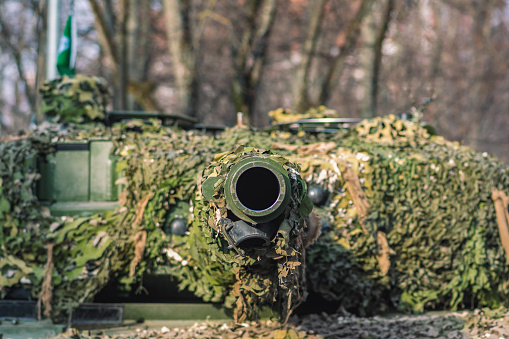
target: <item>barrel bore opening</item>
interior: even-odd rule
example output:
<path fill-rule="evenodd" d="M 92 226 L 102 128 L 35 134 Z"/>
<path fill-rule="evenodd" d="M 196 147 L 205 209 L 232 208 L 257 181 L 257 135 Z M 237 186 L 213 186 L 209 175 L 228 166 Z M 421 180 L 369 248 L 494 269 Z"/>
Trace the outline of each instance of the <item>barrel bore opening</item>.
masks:
<path fill-rule="evenodd" d="M 274 205 L 278 201 L 280 194 L 280 184 L 276 175 L 269 169 L 262 167 L 251 167 L 240 174 L 236 183 L 236 194 L 240 203 L 247 208 L 254 211 L 262 211 L 267 209 Z"/>

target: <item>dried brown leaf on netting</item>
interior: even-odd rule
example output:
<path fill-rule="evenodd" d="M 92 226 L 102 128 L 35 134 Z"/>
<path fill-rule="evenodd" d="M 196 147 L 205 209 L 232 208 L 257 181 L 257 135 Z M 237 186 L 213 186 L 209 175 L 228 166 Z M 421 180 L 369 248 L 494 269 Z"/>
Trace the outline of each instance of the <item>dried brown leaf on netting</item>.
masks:
<path fill-rule="evenodd" d="M 32 133 L 28 133 L 18 136 L 5 136 L 0 138 L 0 142 L 8 142 L 17 141 L 21 140 L 26 139 L 34 134 Z"/>
<path fill-rule="evenodd" d="M 303 243 L 303 247 L 305 248 L 312 244 L 317 240 L 321 233 L 321 229 L 322 223 L 320 219 L 315 212 L 311 212 L 308 217 L 308 222 L 306 223 L 307 227 L 307 232 L 306 234 L 302 233 L 304 236 Z"/>
<path fill-rule="evenodd" d="M 296 145 L 292 145 L 275 142 L 271 145 L 272 150 L 273 149 L 276 149 L 292 151 L 292 152 L 297 150 L 302 146 Z"/>
<path fill-rule="evenodd" d="M 234 318 L 236 323 L 240 323 L 244 322 L 247 318 L 248 314 L 248 310 L 247 301 L 244 300 L 243 294 L 240 290 L 238 295 L 234 310 Z"/>
<path fill-rule="evenodd" d="M 350 195 L 357 210 L 357 213 L 359 217 L 360 223 L 364 231 L 367 232 L 367 229 L 365 227 L 364 222 L 368 214 L 369 204 L 367 197 L 363 190 L 358 177 L 356 173 L 347 165 L 342 167 L 343 177 L 347 184 L 347 189 Z"/>
<path fill-rule="evenodd" d="M 337 147 L 336 143 L 332 142 L 320 142 L 300 147 L 297 151 L 297 153 L 302 156 L 311 155 L 323 155 L 337 148 Z"/>
<path fill-rule="evenodd" d="M 493 188 L 492 193 L 492 199 L 494 202 L 495 207 L 500 238 L 506 254 L 507 261 L 509 262 L 509 214 L 508 210 L 509 202 L 509 197 L 502 191 Z"/>
<path fill-rule="evenodd" d="M 136 267 L 138 263 L 142 261 L 143 255 L 145 248 L 146 244 L 147 232 L 145 231 L 140 231 L 135 235 L 134 239 L 135 249 L 135 255 L 130 264 L 130 271 L 129 276 L 132 277 L 134 276 Z"/>
<path fill-rule="evenodd" d="M 149 192 L 138 204 L 138 207 L 136 213 L 136 217 L 134 221 L 133 226 L 135 226 L 139 225 L 143 218 L 143 213 L 144 215 L 145 208 L 148 202 L 154 195 L 154 193 L 153 192 Z"/>
<path fill-rule="evenodd" d="M 42 288 L 40 294 L 40 298 L 44 307 L 44 316 L 51 317 L 52 307 L 51 303 L 53 295 L 53 290 L 52 275 L 54 266 L 53 259 L 53 250 L 54 244 L 50 243 L 52 244 L 48 244 L 47 253 L 47 261 L 44 272 L 43 279 Z"/>
<path fill-rule="evenodd" d="M 390 256 L 395 254 L 394 250 L 391 249 L 387 240 L 386 233 L 379 231 L 377 233 L 377 239 L 378 251 L 377 258 L 380 268 L 380 270 L 383 276 L 387 274 L 390 268 L 391 263 Z"/>

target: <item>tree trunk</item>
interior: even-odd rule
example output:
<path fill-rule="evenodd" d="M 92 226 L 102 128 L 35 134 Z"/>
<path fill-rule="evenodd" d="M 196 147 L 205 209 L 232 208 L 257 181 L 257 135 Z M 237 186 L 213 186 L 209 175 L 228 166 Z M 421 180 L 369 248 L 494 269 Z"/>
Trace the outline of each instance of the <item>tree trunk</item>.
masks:
<path fill-rule="evenodd" d="M 377 109 L 378 87 L 379 76 L 382 56 L 382 48 L 383 44 L 390 20 L 394 0 L 384 0 L 379 3 L 385 7 L 381 18 L 381 22 L 377 25 L 376 11 L 372 10 L 366 15 L 364 23 L 361 29 L 362 42 L 363 42 L 360 54 L 360 58 L 364 75 L 361 81 L 361 88 L 363 95 L 360 112 L 362 118 L 371 118 L 378 114 Z"/>
<path fill-rule="evenodd" d="M 177 93 L 177 113 L 195 116 L 197 111 L 198 89 L 195 45 L 193 43 L 193 34 L 190 21 L 191 4 L 191 0 L 164 0 L 163 4 L 168 42 L 169 51 L 172 58 L 172 63 Z"/>
<path fill-rule="evenodd" d="M 250 9 L 247 26 L 242 32 L 242 37 L 239 44 L 234 39 L 231 44 L 231 48 L 235 73 L 232 85 L 232 93 L 236 111 L 244 113 L 249 123 L 253 122 L 254 118 L 256 99 L 263 67 L 265 63 L 269 35 L 273 26 L 276 10 L 276 0 L 257 0 L 250 3 Z"/>
<path fill-rule="evenodd" d="M 101 52 L 106 58 L 109 67 L 112 71 L 114 80 L 114 108 L 119 109 L 132 109 L 136 107 L 134 103 L 127 105 L 127 93 L 131 94 L 141 106 L 145 110 L 153 111 L 158 109 L 152 93 L 154 85 L 146 77 L 148 61 L 148 49 L 140 48 L 139 43 L 149 42 L 150 22 L 147 18 L 150 14 L 150 2 L 130 0 L 122 0 L 119 5 L 119 15 L 115 15 L 111 0 L 104 1 L 102 6 L 95 0 L 89 0 L 94 16 L 96 29 L 98 33 L 101 47 Z M 137 79 L 144 73 L 141 81 Z M 145 71 L 139 70 L 145 67 Z"/>
<path fill-rule="evenodd" d="M 483 149 L 483 144 L 482 135 L 490 135 L 486 128 L 488 126 L 493 126 L 494 115 L 488 110 L 493 100 L 494 88 L 497 84 L 496 77 L 492 70 L 496 67 L 492 64 L 493 61 L 489 53 L 486 53 L 491 20 L 491 12 L 488 5 L 473 11 L 474 25 L 473 30 L 474 42 L 473 47 L 474 47 L 471 79 L 469 83 L 468 93 L 471 93 L 468 99 L 470 115 L 466 117 L 468 127 L 468 132 L 464 137 L 468 141 L 468 145 L 475 149 L 479 150 Z"/>
<path fill-rule="evenodd" d="M 47 2 L 39 3 L 38 14 L 40 18 L 39 27 L 37 27 L 37 32 L 38 36 L 37 41 L 37 68 L 35 88 L 36 89 L 35 98 L 35 107 L 36 111 L 34 113 L 36 114 L 35 118 L 37 123 L 39 120 L 39 109 L 42 105 L 42 96 L 38 94 L 38 90 L 46 80 L 46 62 L 47 46 L 46 42 L 47 36 L 47 19 L 46 12 Z"/>
<path fill-rule="evenodd" d="M 129 0 L 120 0 L 119 7 L 119 15 L 118 20 L 119 28 L 117 38 L 117 46 L 120 46 L 117 50 L 118 54 L 117 58 L 119 66 L 116 79 L 118 91 L 116 99 L 117 101 L 117 108 L 121 110 L 127 109 L 127 91 L 129 79 L 129 68 L 128 47 L 127 26 L 129 18 L 129 6 L 130 8 Z"/>
<path fill-rule="evenodd" d="M 153 102 L 145 102 L 145 92 L 153 90 L 148 78 L 150 59 L 151 39 L 150 35 L 151 19 L 151 9 L 149 1 L 133 1 L 129 7 L 129 14 L 127 24 L 127 41 L 129 65 L 129 86 L 132 87 L 134 83 L 136 88 L 129 88 L 128 92 L 131 94 L 127 99 L 127 108 L 131 110 L 138 110 L 142 106 L 149 110 L 154 111 L 158 110 Z M 140 89 L 147 87 L 144 91 Z M 142 94 L 135 94 L 139 91 Z"/>
<path fill-rule="evenodd" d="M 444 77 L 440 74 L 443 66 L 443 62 L 444 42 L 445 38 L 443 34 L 441 34 L 442 26 L 440 15 L 442 7 L 435 3 L 429 3 L 430 9 L 431 17 L 430 21 L 430 30 L 435 38 L 435 42 L 433 46 L 430 64 L 429 78 L 431 79 L 431 95 L 434 96 L 436 89 L 445 87 Z M 437 110 L 433 106 L 433 110 L 428 110 L 428 121 L 432 121 L 436 128 L 437 127 L 448 124 L 446 122 L 447 116 L 444 114 L 437 114 Z"/>
<path fill-rule="evenodd" d="M 248 74 L 246 74 L 246 65 L 254 34 L 256 23 L 256 15 L 261 5 L 261 0 L 254 0 L 248 3 L 250 7 L 248 16 L 246 26 L 242 31 L 240 40 L 238 43 L 235 36 L 237 29 L 233 28 L 232 36 L 231 51 L 233 60 L 234 76 L 232 87 L 232 92 L 235 110 L 239 112 L 243 112 L 249 120 L 248 104 L 246 100 L 245 92 L 248 87 Z"/>
<path fill-rule="evenodd" d="M 309 89 L 309 78 L 314 53 L 315 54 L 317 42 L 320 34 L 321 23 L 323 20 L 324 11 L 327 0 L 317 0 L 312 2 L 309 24 L 307 28 L 307 35 L 304 43 L 302 56 L 296 72 L 293 93 L 295 108 L 298 112 L 307 110 L 310 106 Z"/>
<path fill-rule="evenodd" d="M 359 80 L 356 96 L 360 104 L 360 108 L 359 110 L 361 118 L 370 118 L 374 116 L 371 93 L 373 84 L 372 81 L 374 75 L 373 68 L 375 57 L 375 46 L 377 35 L 377 25 L 375 15 L 376 15 L 375 11 L 369 11 L 365 17 L 360 30 L 360 34 L 362 43 L 359 49 L 358 57 L 360 62 L 360 69 L 362 72 L 362 76 Z"/>
<path fill-rule="evenodd" d="M 92 10 L 94 14 L 94 18 L 95 26 L 97 31 L 100 44 L 106 56 L 110 62 L 114 74 L 118 71 L 118 62 L 116 49 L 116 45 L 114 39 L 114 24 L 111 23 L 114 18 L 113 13 L 108 13 L 105 15 L 104 11 L 96 0 L 89 0 Z M 108 2 L 106 0 L 106 5 Z"/>

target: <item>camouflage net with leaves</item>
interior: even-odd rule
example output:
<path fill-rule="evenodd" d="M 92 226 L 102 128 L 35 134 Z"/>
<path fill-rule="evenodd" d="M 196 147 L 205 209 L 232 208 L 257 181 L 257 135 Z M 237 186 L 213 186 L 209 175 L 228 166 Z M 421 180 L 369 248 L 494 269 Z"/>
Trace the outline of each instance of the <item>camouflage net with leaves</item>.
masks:
<path fill-rule="evenodd" d="M 4 297 L 12 287 L 27 286 L 35 298 L 41 298 L 55 321 L 84 301 L 89 300 L 110 280 L 119 281 L 131 288 L 145 273 L 165 266 L 180 279 L 180 284 L 205 300 L 219 302 L 240 311 L 237 318 L 256 313 L 256 308 L 276 295 L 276 286 L 266 284 L 276 278 L 260 279 L 256 287 L 240 289 L 246 270 L 225 271 L 225 262 L 236 254 L 218 252 L 219 241 L 206 237 L 213 232 L 201 220 L 208 207 L 196 196 L 198 175 L 214 160 L 215 154 L 231 151 L 237 145 L 245 145 L 273 151 L 300 165 L 301 175 L 308 183 L 325 187 L 331 193 L 327 203 L 316 209 L 324 224 L 324 233 L 317 242 L 306 250 L 306 268 L 308 289 L 350 311 L 365 314 L 395 306 L 405 310 L 421 311 L 425 309 L 487 306 L 494 307 L 507 301 L 509 270 L 498 232 L 492 189 L 509 193 L 508 166 L 495 158 L 428 134 L 416 124 L 390 116 L 363 122 L 347 134 L 329 135 L 292 134 L 288 132 L 255 132 L 245 128 L 234 128 L 214 137 L 165 127 L 155 121 L 148 123 L 133 121 L 108 128 L 97 125 L 41 128 L 26 138 L 0 143 L 0 234 L 1 290 Z M 34 190 L 38 175 L 34 162 L 36 157 L 53 151 L 51 146 L 58 141 L 94 138 L 98 136 L 113 139 L 124 191 L 120 198 L 121 209 L 84 218 L 53 218 L 38 201 Z M 164 233 L 165 228 L 175 216 L 187 219 L 189 235 L 181 236 Z M 248 297 L 251 309 L 236 303 Z"/>
<path fill-rule="evenodd" d="M 12 286 L 26 286 L 32 289 L 32 295 L 45 303 L 45 314 L 58 318 L 91 296 L 108 281 L 110 271 L 116 261 L 115 246 L 123 247 L 123 243 L 112 243 L 113 236 L 116 231 L 112 225 L 119 221 L 110 212 L 88 218 L 74 218 L 59 219 L 51 216 L 49 210 L 39 202 L 35 194 L 35 184 L 39 177 L 36 162 L 38 156 L 52 151 L 51 142 L 59 138 L 60 128 L 37 131 L 32 135 L 6 142 L 0 143 L 0 272 L 0 290 L 4 298 Z M 101 259 L 100 265 L 94 264 L 97 259 Z"/>
<path fill-rule="evenodd" d="M 326 186 L 333 193 L 327 205 L 320 210 L 322 216 L 330 226 L 330 232 L 320 238 L 318 244 L 308 251 L 307 263 L 311 288 L 330 299 L 336 299 L 348 310 L 363 314 L 396 306 L 403 310 L 448 309 L 489 306 L 497 307 L 507 299 L 509 272 L 503 246 L 500 239 L 492 193 L 493 189 L 505 192 L 509 190 L 509 167 L 495 158 L 436 136 L 431 136 L 416 123 L 398 120 L 394 115 L 362 122 L 345 136 L 331 138 L 338 147 L 318 157 L 301 157 L 304 179 Z M 363 192 L 367 196 L 366 205 L 360 198 Z M 357 179 L 362 188 L 362 192 L 355 188 Z"/>
<path fill-rule="evenodd" d="M 72 77 L 64 76 L 46 82 L 41 86 L 40 91 L 42 98 L 42 104 L 39 112 L 49 117 L 54 117 L 61 122 L 87 122 L 95 120 L 100 120 L 105 118 L 106 108 L 109 98 L 108 84 L 105 79 L 100 77 L 78 74 Z"/>

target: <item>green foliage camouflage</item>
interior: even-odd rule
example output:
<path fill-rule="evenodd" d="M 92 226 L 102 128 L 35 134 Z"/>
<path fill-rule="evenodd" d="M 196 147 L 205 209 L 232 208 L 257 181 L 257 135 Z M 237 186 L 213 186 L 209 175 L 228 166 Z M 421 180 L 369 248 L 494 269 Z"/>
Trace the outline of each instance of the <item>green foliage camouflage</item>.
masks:
<path fill-rule="evenodd" d="M 11 286 L 30 286 L 35 298 L 40 296 L 44 278 L 49 244 L 56 244 L 51 260 L 54 265 L 53 275 L 49 277 L 56 290 L 53 300 L 53 307 L 57 316 L 70 309 L 74 308 L 98 287 L 102 287 L 108 279 L 110 266 L 105 251 L 112 247 L 111 239 L 106 232 L 117 219 L 107 214 L 86 218 L 60 220 L 50 215 L 48 208 L 40 204 L 35 194 L 35 184 L 39 176 L 36 165 L 37 156 L 51 151 L 51 135 L 56 136 L 58 133 L 57 129 L 37 132 L 30 136 L 6 142 L 0 143 L 0 247 L 0 258 L 1 265 L 0 290 L 4 298 Z M 106 260 L 92 270 L 90 265 L 97 259 Z"/>
<path fill-rule="evenodd" d="M 87 76 L 78 74 L 72 77 L 66 76 L 60 77 L 46 82 L 41 86 L 40 91 L 42 98 L 42 104 L 39 112 L 49 117 L 54 117 L 60 122 L 87 122 L 105 118 L 106 108 L 109 98 L 108 85 L 105 79 L 94 76 Z"/>
<path fill-rule="evenodd" d="M 508 166 L 495 158 L 436 136 L 431 136 L 416 123 L 401 121 L 392 116 L 362 122 L 342 139 L 332 138 L 340 148 L 328 154 L 322 161 L 352 168 L 359 178 L 370 205 L 366 218 L 360 217 L 346 182 L 334 169 L 319 176 L 326 182 L 336 175 L 339 179 L 328 185 L 337 192 L 323 212 L 331 225 L 331 231 L 316 244 L 324 249 L 307 257 L 311 283 L 325 295 L 340 301 L 347 309 L 361 313 L 396 306 L 403 310 L 422 311 L 426 309 L 476 307 L 485 306 L 496 307 L 506 300 L 508 289 L 508 269 L 504 251 L 500 241 L 494 206 L 491 196 L 493 188 L 507 192 L 509 183 Z M 317 172 L 325 170 L 326 165 L 313 168 L 314 179 Z M 338 274 L 330 274 L 331 265 Z M 384 248 L 384 238 L 389 247 Z"/>
<path fill-rule="evenodd" d="M 162 126 L 158 121 L 143 122 L 135 120 L 106 128 L 101 125 L 43 126 L 28 137 L 0 143 L 0 234 L 1 290 L 4 297 L 11 287 L 27 286 L 35 298 L 43 296 L 43 284 L 52 281 L 51 317 L 57 321 L 81 302 L 92 299 L 108 281 L 118 281 L 131 288 L 142 282 L 143 273 L 165 268 L 180 280 L 180 285 L 207 301 L 219 302 L 237 311 L 238 319 L 255 314 L 260 305 L 284 299 L 278 277 L 243 269 L 255 262 L 252 256 L 239 257 L 234 250 L 224 250 L 222 238 L 216 237 L 208 222 L 209 209 L 215 207 L 201 198 L 198 186 L 217 154 L 242 150 L 239 145 L 268 150 L 285 157 L 291 164 L 298 164 L 301 176 L 309 183 L 324 187 L 331 193 L 326 205 L 314 207 L 323 222 L 323 235 L 294 261 L 305 260 L 299 267 L 307 274 L 292 283 L 302 296 L 305 288 L 352 312 L 366 314 L 393 307 L 413 311 L 429 309 L 506 305 L 509 276 L 505 254 L 499 238 L 491 192 L 493 188 L 509 193 L 508 166 L 493 157 L 429 134 L 416 123 L 388 117 L 364 121 L 347 133 L 332 135 L 293 134 L 279 131 L 265 132 L 236 127 L 214 136 Z M 36 199 L 35 188 L 38 176 L 35 158 L 53 151 L 52 145 L 58 141 L 99 137 L 112 139 L 118 158 L 119 183 L 124 186 L 119 209 L 84 218 L 56 218 Z M 164 233 L 167 223 L 177 216 L 187 220 L 188 232 L 185 236 Z M 268 266 L 281 273 L 277 259 Z M 44 274 L 49 262 L 54 265 L 50 275 Z M 50 243 L 53 247 L 52 257 L 47 258 Z M 362 191 L 368 204 L 362 205 Z"/>

